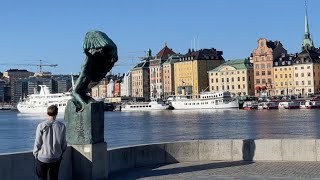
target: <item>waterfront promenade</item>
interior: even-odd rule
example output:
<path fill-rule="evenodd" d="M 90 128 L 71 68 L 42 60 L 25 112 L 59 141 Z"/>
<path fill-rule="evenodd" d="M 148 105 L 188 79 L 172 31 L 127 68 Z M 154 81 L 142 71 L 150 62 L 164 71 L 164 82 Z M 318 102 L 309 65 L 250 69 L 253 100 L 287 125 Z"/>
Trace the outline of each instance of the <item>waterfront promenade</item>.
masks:
<path fill-rule="evenodd" d="M 207 180 L 216 179 L 220 180 L 233 179 L 237 180 L 272 179 L 290 180 L 295 179 L 320 179 L 320 162 L 269 162 L 251 162 L 239 161 L 235 162 L 215 161 L 211 162 L 189 162 L 158 166 L 152 166 L 141 168 L 137 168 L 122 172 L 117 173 L 110 175 L 110 180 L 140 179 L 143 180 L 147 179 L 154 180 L 170 179 L 171 180 L 186 179 L 190 180 L 192 179 Z"/>

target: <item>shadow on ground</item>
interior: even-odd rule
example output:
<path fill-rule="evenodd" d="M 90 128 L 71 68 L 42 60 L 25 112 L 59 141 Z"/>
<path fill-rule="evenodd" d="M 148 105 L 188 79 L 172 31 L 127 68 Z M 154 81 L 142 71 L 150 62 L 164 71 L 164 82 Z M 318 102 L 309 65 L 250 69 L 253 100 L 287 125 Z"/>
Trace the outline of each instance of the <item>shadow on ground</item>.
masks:
<path fill-rule="evenodd" d="M 168 169 L 163 168 L 162 170 L 161 167 L 167 165 L 167 164 L 149 166 L 145 167 L 131 169 L 114 173 L 109 176 L 109 179 L 115 180 L 130 179 L 136 179 L 149 177 L 153 177 L 160 176 L 177 174 L 184 173 L 213 169 L 230 167 L 246 165 L 254 163 L 255 162 L 245 161 L 235 161 L 231 162 L 217 162 L 205 164 L 187 166 L 185 167 L 176 167 Z"/>

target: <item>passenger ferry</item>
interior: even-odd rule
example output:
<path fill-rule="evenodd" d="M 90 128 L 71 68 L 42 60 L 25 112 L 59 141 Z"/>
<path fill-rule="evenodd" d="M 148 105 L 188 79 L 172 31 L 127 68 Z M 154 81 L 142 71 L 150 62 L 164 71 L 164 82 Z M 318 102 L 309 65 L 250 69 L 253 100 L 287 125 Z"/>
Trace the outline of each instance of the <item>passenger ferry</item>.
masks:
<path fill-rule="evenodd" d="M 198 97 L 192 98 L 187 97 L 189 96 L 176 96 L 171 102 L 170 100 L 170 105 L 175 109 L 218 109 L 235 108 L 239 108 L 239 104 L 237 99 L 231 97 L 231 92 L 227 92 L 223 91 L 225 92 L 217 92 L 213 93 L 209 92 L 204 92 L 199 95 L 199 99 Z"/>
<path fill-rule="evenodd" d="M 58 93 L 50 93 L 50 91 L 48 87 L 44 85 L 39 85 L 41 89 L 39 93 L 30 95 L 26 98 L 17 103 L 17 108 L 20 113 L 47 113 L 47 108 L 51 105 L 56 105 L 58 108 L 58 112 L 60 113 L 64 113 L 67 103 L 68 100 L 72 98 L 71 93 L 72 92 Z"/>
<path fill-rule="evenodd" d="M 165 110 L 169 108 L 169 104 L 167 104 L 160 100 L 156 99 L 149 102 L 140 102 L 128 103 L 124 105 L 121 106 L 121 111 L 142 111 L 159 110 Z"/>
<path fill-rule="evenodd" d="M 300 109 L 319 109 L 320 107 L 320 101 L 312 100 L 303 100 L 305 101 L 300 101 Z"/>

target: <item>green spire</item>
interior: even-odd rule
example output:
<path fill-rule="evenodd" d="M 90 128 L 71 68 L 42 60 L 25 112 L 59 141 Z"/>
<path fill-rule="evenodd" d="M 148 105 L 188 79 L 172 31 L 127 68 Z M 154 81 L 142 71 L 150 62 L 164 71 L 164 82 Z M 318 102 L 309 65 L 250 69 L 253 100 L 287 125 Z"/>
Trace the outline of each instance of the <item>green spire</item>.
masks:
<path fill-rule="evenodd" d="M 307 10 L 307 5 L 305 0 L 305 30 L 303 44 L 303 49 L 309 49 L 314 47 L 313 42 L 311 38 L 311 37 L 309 29 L 308 17 Z"/>

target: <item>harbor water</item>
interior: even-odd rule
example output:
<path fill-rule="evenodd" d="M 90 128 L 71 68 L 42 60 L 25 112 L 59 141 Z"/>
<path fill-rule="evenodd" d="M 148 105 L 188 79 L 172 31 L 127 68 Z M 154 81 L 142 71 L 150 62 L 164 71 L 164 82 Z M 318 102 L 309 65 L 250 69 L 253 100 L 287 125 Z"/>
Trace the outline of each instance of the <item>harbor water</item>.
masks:
<path fill-rule="evenodd" d="M 105 112 L 105 140 L 110 148 L 152 143 L 178 141 L 186 140 L 225 139 L 240 139 L 289 138 L 320 138 L 320 110 L 314 109 L 298 110 L 253 110 L 249 111 L 234 109 L 226 110 L 171 110 L 147 112 Z M 33 147 L 36 125 L 42 121 L 46 120 L 46 115 L 38 114 L 29 115 L 16 112 L 6 111 L 0 111 L 0 153 L 6 153 L 26 151 L 31 151 Z M 63 115 L 59 115 L 57 119 L 63 121 Z"/>

